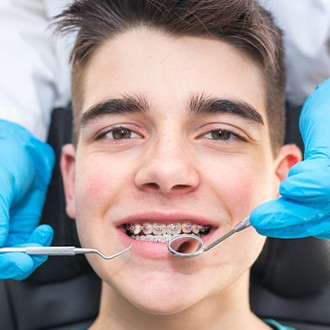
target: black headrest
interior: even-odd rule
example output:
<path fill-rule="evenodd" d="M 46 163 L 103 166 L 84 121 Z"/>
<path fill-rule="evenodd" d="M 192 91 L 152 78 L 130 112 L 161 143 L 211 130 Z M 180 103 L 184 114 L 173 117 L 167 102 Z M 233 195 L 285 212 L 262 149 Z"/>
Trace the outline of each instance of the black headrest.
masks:
<path fill-rule="evenodd" d="M 255 282 L 274 293 L 282 297 L 293 298 L 317 294 L 329 288 L 330 282 L 330 240 L 324 240 L 308 237 L 310 238 L 281 240 L 268 238 L 262 253 L 254 265 L 251 271 L 251 282 Z"/>

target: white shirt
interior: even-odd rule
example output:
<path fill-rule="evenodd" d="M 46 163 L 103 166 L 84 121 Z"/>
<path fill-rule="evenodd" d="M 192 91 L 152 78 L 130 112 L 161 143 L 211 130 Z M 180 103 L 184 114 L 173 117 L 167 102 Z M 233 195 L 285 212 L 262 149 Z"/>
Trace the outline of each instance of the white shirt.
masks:
<path fill-rule="evenodd" d="M 307 96 L 313 92 L 316 86 L 330 76 L 330 0 L 271 0 L 266 3 L 268 8 L 272 13 L 276 22 L 282 29 L 284 33 L 284 43 L 286 51 L 286 63 L 288 76 L 287 91 L 287 97 L 292 103 L 300 105 L 304 102 Z"/>
<path fill-rule="evenodd" d="M 66 44 L 70 41 L 57 39 L 48 28 L 50 17 L 60 12 L 68 2 L 68 0 L 52 0 L 48 1 L 38 0 L 0 0 L 0 7 L 0 118 L 15 122 L 20 124 L 28 129 L 41 140 L 46 140 L 52 110 L 57 106 L 66 106 L 70 99 L 70 75 L 69 58 L 70 48 Z"/>
<path fill-rule="evenodd" d="M 46 140 L 52 110 L 57 106 L 66 106 L 70 99 L 70 67 L 68 63 L 72 40 L 66 39 L 57 40 L 47 28 L 51 17 L 60 11 L 73 0 L 0 0 L 0 118 L 19 123 L 28 129 L 42 140 Z M 296 104 L 302 104 L 308 94 L 312 92 L 317 84 L 330 76 L 330 0 L 261 0 L 273 13 L 277 22 L 283 29 L 285 33 L 284 39 L 287 52 L 288 84 L 288 98 Z"/>

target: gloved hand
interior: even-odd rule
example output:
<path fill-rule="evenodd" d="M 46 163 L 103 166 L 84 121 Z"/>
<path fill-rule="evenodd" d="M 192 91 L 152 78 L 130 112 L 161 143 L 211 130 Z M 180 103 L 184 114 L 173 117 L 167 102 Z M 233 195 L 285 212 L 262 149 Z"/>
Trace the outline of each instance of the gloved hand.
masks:
<path fill-rule="evenodd" d="M 320 238 L 330 238 L 330 78 L 317 87 L 314 93 L 309 96 L 303 107 L 300 119 L 300 129 L 305 147 L 304 160 L 296 164 L 290 169 L 288 177 L 280 184 L 280 191 L 281 197 L 277 199 L 263 204 L 254 209 L 251 215 L 250 220 L 253 226 L 259 233 L 270 237 L 285 238 L 297 238 L 310 236 L 314 236 Z"/>
<path fill-rule="evenodd" d="M 12 246 L 31 245 L 48 245 L 52 242 L 53 233 L 52 229 L 47 225 L 37 226 L 39 222 L 48 185 L 51 177 L 52 169 L 54 162 L 54 153 L 51 147 L 35 138 L 25 129 L 19 125 L 2 120 L 0 120 L 0 247 L 4 246 L 8 247 Z M 5 279 L 10 278 L 19 280 L 24 279 L 30 275 L 35 269 L 48 258 L 44 256 L 31 256 L 21 253 L 5 253 L 0 255 L 0 279 Z"/>

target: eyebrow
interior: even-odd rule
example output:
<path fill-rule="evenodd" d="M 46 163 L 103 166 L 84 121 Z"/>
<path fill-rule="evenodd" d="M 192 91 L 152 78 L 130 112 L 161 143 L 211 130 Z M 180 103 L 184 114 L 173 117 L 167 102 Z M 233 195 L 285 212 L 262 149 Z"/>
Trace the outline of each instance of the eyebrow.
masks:
<path fill-rule="evenodd" d="M 187 113 L 191 115 L 225 113 L 237 115 L 244 118 L 252 121 L 256 123 L 264 125 L 264 122 L 262 117 L 254 107 L 246 102 L 240 100 L 215 98 L 213 97 L 208 97 L 204 94 L 195 94 L 189 100 L 187 108 Z M 80 122 L 80 127 L 86 126 L 89 122 L 98 117 L 107 114 L 136 113 L 146 113 L 150 111 L 150 106 L 144 96 L 138 95 L 124 95 L 121 98 L 109 99 L 96 104 L 91 107 L 85 112 L 82 115 Z"/>
<path fill-rule="evenodd" d="M 225 113 L 234 114 L 240 116 L 244 118 L 252 121 L 256 123 L 264 125 L 263 119 L 259 112 L 250 104 L 246 102 L 240 100 L 230 99 L 223 99 L 207 97 L 205 94 L 197 94 L 192 96 L 189 102 L 188 107 L 188 112 L 195 115 L 202 114 L 208 114 Z"/>
<path fill-rule="evenodd" d="M 109 99 L 102 102 L 96 104 L 91 107 L 85 112 L 82 115 L 80 122 L 80 126 L 82 127 L 86 126 L 89 122 L 98 117 L 107 114 L 135 113 L 144 113 L 148 112 L 150 108 L 148 103 L 146 99 L 142 96 L 136 95 L 125 95 L 121 98 Z"/>

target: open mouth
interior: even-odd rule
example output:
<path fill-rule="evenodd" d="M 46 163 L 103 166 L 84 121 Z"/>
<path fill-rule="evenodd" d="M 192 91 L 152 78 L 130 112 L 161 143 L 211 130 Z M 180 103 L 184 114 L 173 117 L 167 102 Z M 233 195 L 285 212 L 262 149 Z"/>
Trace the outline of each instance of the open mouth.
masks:
<path fill-rule="evenodd" d="M 139 224 L 137 223 L 124 224 L 124 229 L 126 230 L 126 234 L 131 238 L 137 240 L 154 242 L 163 243 L 167 243 L 173 236 L 183 234 L 193 234 L 200 237 L 207 235 L 211 229 L 211 225 L 193 224 L 187 222 L 181 223 L 173 223 L 169 224 L 155 223 L 148 222 Z"/>

